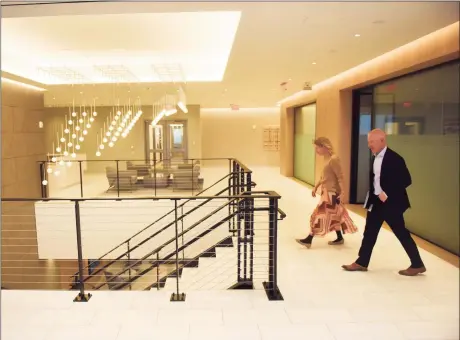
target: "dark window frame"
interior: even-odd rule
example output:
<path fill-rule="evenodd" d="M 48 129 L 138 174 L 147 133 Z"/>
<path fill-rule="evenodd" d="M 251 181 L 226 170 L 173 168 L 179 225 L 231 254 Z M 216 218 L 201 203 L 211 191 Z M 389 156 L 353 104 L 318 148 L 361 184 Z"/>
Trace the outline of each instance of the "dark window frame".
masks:
<path fill-rule="evenodd" d="M 375 116 L 374 91 L 376 87 L 387 83 L 394 82 L 400 79 L 412 76 L 451 65 L 458 64 L 460 73 L 460 57 L 446 62 L 411 72 L 392 78 L 377 82 L 362 88 L 354 89 L 352 92 L 352 113 L 351 136 L 351 154 L 352 160 L 350 170 L 350 193 L 349 200 L 350 204 L 361 204 L 364 202 L 357 202 L 358 168 L 359 138 L 360 116 L 360 96 L 363 94 L 372 94 L 371 125 L 371 129 L 375 127 Z"/>

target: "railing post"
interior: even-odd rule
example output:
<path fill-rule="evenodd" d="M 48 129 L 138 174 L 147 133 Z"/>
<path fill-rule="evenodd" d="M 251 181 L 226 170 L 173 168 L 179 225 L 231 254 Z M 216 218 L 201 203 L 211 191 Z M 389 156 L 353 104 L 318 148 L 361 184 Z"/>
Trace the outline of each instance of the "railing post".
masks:
<path fill-rule="evenodd" d="M 240 168 L 239 164 L 236 164 L 235 174 L 236 178 L 236 195 L 239 195 L 241 193 L 240 188 L 241 183 Z"/>
<path fill-rule="evenodd" d="M 247 172 L 246 175 L 246 191 L 250 192 L 252 189 L 252 174 L 249 172 Z"/>
<path fill-rule="evenodd" d="M 160 270 L 159 265 L 160 267 L 159 256 L 159 250 L 156 255 L 157 265 L 157 271 L 156 269 L 157 277 L 157 290 L 161 289 L 160 288 L 160 283 L 159 279 L 160 275 Z"/>
<path fill-rule="evenodd" d="M 231 202 L 231 200 L 230 196 L 234 196 L 233 183 L 233 175 L 231 163 L 231 161 L 229 158 L 229 168 L 228 179 L 227 196 L 229 196 L 228 201 L 228 215 L 230 216 L 235 209 L 234 208 L 234 202 Z M 229 232 L 232 232 L 234 229 L 234 218 L 232 218 L 228 220 L 228 224 Z"/>
<path fill-rule="evenodd" d="M 237 283 L 229 289 L 240 289 L 244 290 L 249 289 L 255 289 L 252 280 L 252 262 L 250 262 L 249 275 L 249 280 L 248 277 L 248 268 L 247 249 L 248 237 L 246 236 L 250 221 L 249 211 L 251 204 L 249 201 L 250 199 L 249 197 L 238 200 L 237 227 Z M 242 232 L 242 219 L 244 219 L 244 232 Z"/>
<path fill-rule="evenodd" d="M 154 162 L 154 195 L 156 198 L 157 194 L 157 183 L 156 168 L 156 159 Z"/>
<path fill-rule="evenodd" d="M 232 160 L 232 177 L 231 175 L 232 181 L 232 196 L 235 196 L 239 194 L 237 187 L 236 188 L 238 181 L 238 165 L 235 160 Z M 235 236 L 236 229 L 240 227 L 236 225 L 237 221 L 238 220 L 236 216 L 233 216 L 232 221 L 233 219 L 233 226 L 232 230 L 233 232 L 233 236 Z M 240 209 L 238 201 L 233 201 L 233 211 L 234 213 Z"/>
<path fill-rule="evenodd" d="M 158 251 L 157 254 L 157 290 L 160 290 L 160 251 Z"/>
<path fill-rule="evenodd" d="M 85 197 L 84 196 L 83 187 L 83 177 L 82 166 L 82 162 L 80 159 L 79 164 L 79 170 L 80 186 L 81 198 Z"/>
<path fill-rule="evenodd" d="M 117 197 L 120 197 L 120 193 L 119 178 L 119 162 L 120 161 L 116 160 L 116 164 L 117 180 Z"/>
<path fill-rule="evenodd" d="M 75 214 L 76 226 L 77 246 L 78 258 L 79 276 L 78 280 L 79 288 L 80 292 L 74 300 L 74 302 L 88 302 L 91 297 L 91 293 L 85 294 L 84 288 L 83 265 L 82 245 L 81 236 L 80 208 L 78 199 L 75 203 Z"/>
<path fill-rule="evenodd" d="M 255 214 L 254 205 L 254 197 L 253 199 L 252 197 L 248 199 L 248 224 L 247 222 L 248 227 L 246 231 L 246 240 L 249 241 L 249 280 L 252 284 L 253 283 L 254 261 L 254 212 Z"/>
<path fill-rule="evenodd" d="M 129 272 L 128 270 L 129 277 L 129 281 L 131 281 L 131 269 L 130 264 L 131 266 L 130 247 L 130 242 L 128 239 L 127 244 L 127 248 L 128 252 L 127 254 L 128 260 Z M 129 286 L 129 290 L 131 290 L 132 289 L 132 285 L 130 284 Z"/>
<path fill-rule="evenodd" d="M 42 198 L 46 198 L 47 197 L 46 192 L 46 188 L 48 186 L 43 184 L 43 183 L 46 178 L 46 174 L 45 176 L 46 171 L 45 166 L 45 162 L 40 162 L 39 164 L 40 178 L 41 194 Z M 48 184 L 49 186 L 49 183 Z"/>
<path fill-rule="evenodd" d="M 263 285 L 269 300 L 283 300 L 283 298 L 277 284 L 277 242 L 278 202 L 278 198 L 274 197 L 269 197 L 269 255 L 269 269 L 268 282 L 264 282 Z"/>
<path fill-rule="evenodd" d="M 192 168 L 192 197 L 194 194 L 194 161 L 192 158 L 191 162 Z"/>
<path fill-rule="evenodd" d="M 238 203 L 237 225 L 237 282 L 239 283 L 243 281 L 242 275 L 241 274 L 241 243 L 241 215 L 242 217 L 241 211 L 244 211 L 244 200 L 239 200 Z"/>
<path fill-rule="evenodd" d="M 176 293 L 172 293 L 172 295 L 170 301 L 178 302 L 181 301 L 185 301 L 185 293 L 179 293 L 179 257 L 178 251 L 179 245 L 178 247 L 179 242 L 178 237 L 179 239 L 178 230 L 178 212 L 177 199 L 174 199 L 175 221 L 175 244 L 176 248 L 175 252 L 176 254 L 176 280 L 177 278 L 176 285 Z"/>
<path fill-rule="evenodd" d="M 181 205 L 181 246 L 185 245 L 184 244 L 184 237 L 183 233 L 184 229 L 184 221 L 185 217 L 184 216 L 183 205 Z M 182 252 L 182 260 L 186 259 L 185 258 L 185 249 L 183 249 Z M 176 219 L 177 221 L 177 218 Z"/>
<path fill-rule="evenodd" d="M 242 194 L 244 192 L 245 186 L 245 173 L 244 169 L 240 168 L 239 175 L 240 180 L 239 183 L 239 194 Z"/>
<path fill-rule="evenodd" d="M 253 262 L 254 258 L 253 249 L 253 233 L 254 225 L 253 227 L 254 219 L 254 198 L 250 197 L 250 193 L 247 194 L 248 197 L 244 199 L 244 234 L 243 238 L 244 258 L 244 277 L 245 285 L 247 289 L 253 289 Z"/>
<path fill-rule="evenodd" d="M 233 173 L 232 172 L 232 165 L 233 161 L 230 157 L 230 159 L 228 159 L 229 163 L 229 174 Z"/>

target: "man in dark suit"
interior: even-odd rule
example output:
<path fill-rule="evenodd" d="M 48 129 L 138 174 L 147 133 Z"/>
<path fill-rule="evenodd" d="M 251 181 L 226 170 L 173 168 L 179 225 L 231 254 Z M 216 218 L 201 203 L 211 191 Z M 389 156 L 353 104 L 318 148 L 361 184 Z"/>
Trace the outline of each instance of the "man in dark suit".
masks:
<path fill-rule="evenodd" d="M 367 271 L 373 249 L 383 222 L 387 222 L 395 235 L 403 246 L 411 261 L 411 266 L 404 270 L 399 271 L 399 275 L 413 276 L 424 273 L 426 269 L 421 258 L 417 247 L 410 233 L 406 228 L 403 214 L 410 206 L 406 188 L 412 184 L 411 176 L 403 158 L 398 154 L 387 147 L 385 133 L 379 129 L 371 131 L 368 135 L 368 145 L 374 156 L 370 173 L 370 189 L 364 206 L 367 210 L 366 225 L 358 259 L 350 265 L 345 265 L 341 267 L 348 271 Z"/>

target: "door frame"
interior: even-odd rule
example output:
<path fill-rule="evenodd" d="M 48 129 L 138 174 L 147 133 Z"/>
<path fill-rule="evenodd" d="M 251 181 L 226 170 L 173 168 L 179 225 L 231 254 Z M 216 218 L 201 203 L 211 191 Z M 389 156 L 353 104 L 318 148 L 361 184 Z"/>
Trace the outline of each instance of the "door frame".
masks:
<path fill-rule="evenodd" d="M 170 124 L 183 124 L 184 128 L 184 133 L 183 137 L 184 145 L 184 160 L 188 159 L 188 121 L 185 119 L 165 119 L 160 121 L 157 125 L 163 125 L 163 148 L 164 160 L 169 160 L 171 155 L 170 144 L 171 141 Z M 151 150 L 149 142 L 149 138 L 150 128 L 152 120 L 145 120 L 144 133 L 144 140 L 145 158 L 146 162 L 155 161 L 150 159 L 150 152 Z"/>
<path fill-rule="evenodd" d="M 188 160 L 188 124 L 187 120 L 183 119 L 168 119 L 170 120 L 165 120 L 165 122 L 167 133 L 167 137 L 165 140 L 169 141 L 168 142 L 167 149 L 166 153 L 167 152 L 171 158 L 171 151 L 170 147 L 171 141 L 171 132 L 170 125 L 173 124 L 183 124 L 183 132 L 184 156 L 184 160 Z"/>
<path fill-rule="evenodd" d="M 352 159 L 350 171 L 350 183 L 349 200 L 350 204 L 361 204 L 365 202 L 358 202 L 358 181 L 359 163 L 358 161 L 359 153 L 360 119 L 361 95 L 371 95 L 371 110 L 370 114 L 371 118 L 371 129 L 375 126 L 374 103 L 374 87 L 368 87 L 366 88 L 358 89 L 352 91 L 352 118 L 351 141 L 351 159 Z M 371 157 L 369 157 L 369 162 L 371 162 Z"/>
<path fill-rule="evenodd" d="M 309 183 L 300 179 L 296 177 L 295 176 L 295 142 L 296 120 L 296 113 L 298 109 L 302 109 L 304 107 L 315 105 L 315 125 L 314 129 L 315 129 L 314 137 L 316 140 L 317 136 L 318 117 L 317 115 L 318 107 L 316 99 L 315 101 L 309 102 L 308 103 L 293 107 L 292 113 L 293 117 L 293 133 L 292 137 L 293 149 L 293 156 L 292 160 L 293 164 L 292 163 L 293 169 L 293 177 L 313 187 L 316 183 L 316 168 L 317 160 L 316 158 L 317 156 L 315 151 L 315 155 L 313 159 L 313 183 Z"/>

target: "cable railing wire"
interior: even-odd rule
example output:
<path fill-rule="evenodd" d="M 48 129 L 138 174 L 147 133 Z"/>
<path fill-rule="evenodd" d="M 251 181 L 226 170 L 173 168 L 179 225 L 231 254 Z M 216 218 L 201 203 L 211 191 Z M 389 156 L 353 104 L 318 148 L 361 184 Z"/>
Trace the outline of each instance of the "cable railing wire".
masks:
<path fill-rule="evenodd" d="M 22 269 L 35 268 L 51 261 L 56 262 L 59 272 L 49 272 L 48 277 L 53 285 L 67 286 L 80 291 L 75 301 L 88 301 L 90 297 L 86 290 L 108 289 L 112 290 L 127 289 L 159 289 L 175 278 L 172 301 L 183 301 L 185 297 L 184 289 L 223 289 L 229 282 L 234 284 L 231 289 L 264 289 L 270 299 L 283 299 L 277 285 L 276 259 L 277 253 L 277 223 L 287 216 L 278 206 L 279 195 L 272 192 L 253 191 L 255 184 L 252 180 L 252 172 L 240 162 L 229 159 L 229 173 L 198 194 L 191 196 L 118 197 L 74 198 L 6 199 L 4 203 L 25 204 L 23 214 L 18 210 L 3 211 L 2 218 L 7 229 L 2 231 L 2 236 L 7 232 L 11 232 L 3 250 L 2 267 L 8 271 L 6 280 L 2 280 L 2 286 L 15 285 L 28 287 L 32 284 L 46 284 L 47 280 L 40 279 L 41 273 L 30 272 L 22 273 L 30 282 L 22 282 L 15 273 Z M 41 255 L 43 245 L 39 241 L 40 232 L 33 228 L 37 204 L 49 203 L 58 206 L 64 202 L 74 206 L 75 215 L 69 220 L 64 212 L 54 218 L 67 219 L 67 224 L 75 223 L 75 230 L 77 234 L 77 256 L 69 260 L 54 260 Z M 150 223 L 102 256 L 89 259 L 87 254 L 94 253 L 88 246 L 96 235 L 103 237 L 105 232 L 125 233 L 124 224 L 135 228 L 152 215 L 143 211 L 149 207 L 146 201 L 157 202 L 157 209 L 169 209 L 173 203 L 174 208 L 159 217 L 160 222 Z M 132 209 L 130 216 L 111 216 L 111 205 L 116 206 L 117 202 L 123 202 Z M 206 196 L 200 194 L 212 188 L 220 195 Z M 54 235 L 66 232 L 66 226 L 62 226 L 62 230 L 55 229 L 48 231 Z M 154 233 L 145 238 L 141 234 L 153 226 Z M 92 218 L 98 223 L 93 229 L 86 225 Z M 117 225 L 110 229 L 112 217 L 117 219 Z M 136 207 L 128 202 L 138 202 L 144 208 Z M 189 280 L 183 281 L 182 273 L 187 273 Z M 72 275 L 64 273 L 71 270 L 76 270 Z M 226 184 L 220 191 L 216 186 Z M 66 282 L 65 275 L 72 278 Z M 165 232 L 163 239 L 159 235 Z M 17 237 L 12 236 L 22 231 Z"/>

